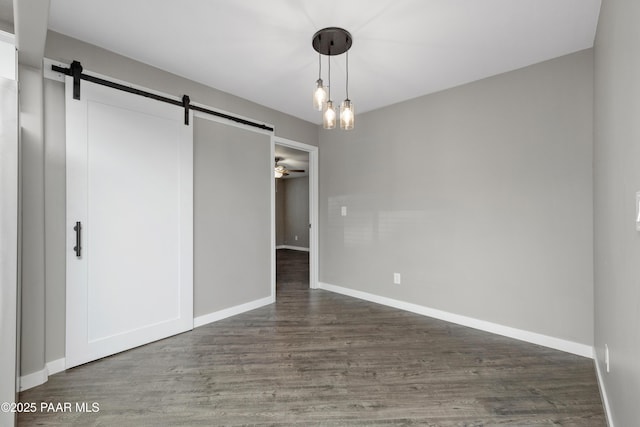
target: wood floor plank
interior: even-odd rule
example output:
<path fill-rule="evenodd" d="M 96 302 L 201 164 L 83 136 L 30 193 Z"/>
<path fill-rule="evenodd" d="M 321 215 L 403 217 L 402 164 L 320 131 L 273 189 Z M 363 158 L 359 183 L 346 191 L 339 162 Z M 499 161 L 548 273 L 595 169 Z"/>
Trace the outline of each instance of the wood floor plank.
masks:
<path fill-rule="evenodd" d="M 20 393 L 21 402 L 49 403 L 70 402 L 99 402 L 98 413 L 25 413 L 18 416 L 19 426 L 204 426 L 227 425 L 320 425 L 324 426 L 371 425 L 484 426 L 606 426 L 592 360 L 321 290 L 308 290 L 308 253 L 280 250 L 278 254 L 277 303 L 202 327 L 195 330 L 53 375 L 45 385 Z"/>

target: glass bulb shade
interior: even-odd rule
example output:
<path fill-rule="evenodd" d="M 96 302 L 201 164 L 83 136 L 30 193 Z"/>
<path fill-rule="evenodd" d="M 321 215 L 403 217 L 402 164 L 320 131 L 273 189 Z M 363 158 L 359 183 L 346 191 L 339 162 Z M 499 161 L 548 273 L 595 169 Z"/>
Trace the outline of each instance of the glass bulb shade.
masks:
<path fill-rule="evenodd" d="M 326 129 L 334 129 L 336 126 L 336 112 L 334 108 L 331 100 L 326 102 L 326 107 L 323 114 L 323 127 Z"/>
<path fill-rule="evenodd" d="M 275 178 L 281 178 L 283 176 L 283 172 L 276 170 L 275 169 L 274 174 Z"/>
<path fill-rule="evenodd" d="M 322 111 L 326 102 L 328 98 L 326 89 L 323 85 L 322 79 L 318 79 L 316 83 L 316 88 L 313 94 L 313 107 L 318 111 Z"/>
<path fill-rule="evenodd" d="M 345 99 L 342 103 L 340 109 L 340 125 L 341 129 L 346 130 L 351 130 L 354 128 L 355 116 L 354 105 L 349 99 Z"/>

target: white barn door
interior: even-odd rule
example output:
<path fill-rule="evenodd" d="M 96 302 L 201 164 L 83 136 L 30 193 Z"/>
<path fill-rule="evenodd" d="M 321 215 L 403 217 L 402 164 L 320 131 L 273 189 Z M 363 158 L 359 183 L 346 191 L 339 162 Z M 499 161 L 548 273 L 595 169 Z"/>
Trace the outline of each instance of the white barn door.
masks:
<path fill-rule="evenodd" d="M 184 124 L 184 111 L 179 107 L 83 81 L 80 101 L 72 98 L 72 77 L 66 77 L 67 257 L 66 322 L 66 368 L 71 367 L 185 331 L 193 329 L 193 128 Z"/>

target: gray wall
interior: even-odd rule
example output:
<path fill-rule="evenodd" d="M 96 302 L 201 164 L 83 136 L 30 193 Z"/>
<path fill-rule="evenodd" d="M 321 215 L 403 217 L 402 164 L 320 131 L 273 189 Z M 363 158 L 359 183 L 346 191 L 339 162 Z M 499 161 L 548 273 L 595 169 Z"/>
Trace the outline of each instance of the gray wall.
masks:
<path fill-rule="evenodd" d="M 293 178 L 284 180 L 286 184 L 285 215 L 285 227 L 284 244 L 287 245 L 309 248 L 309 179 L 307 175 L 303 177 Z"/>
<path fill-rule="evenodd" d="M 271 290 L 271 196 L 270 187 L 273 174 L 270 144 L 270 136 L 202 119 L 196 119 L 194 125 L 194 316 L 201 316 L 223 309 L 270 296 Z M 237 169 L 239 165 L 226 159 L 242 159 L 240 174 Z"/>
<path fill-rule="evenodd" d="M 5 17 L 4 16 L 0 16 L 0 30 L 13 34 L 14 34 L 14 27 L 13 23 L 6 19 L 4 19 Z"/>
<path fill-rule="evenodd" d="M 46 263 L 45 267 L 46 287 L 46 361 L 52 361 L 65 357 L 65 338 L 66 270 L 66 246 L 65 242 L 66 218 L 66 145 L 64 84 L 46 79 L 44 85 L 44 107 L 46 114 L 44 118 L 45 159 L 45 245 Z"/>
<path fill-rule="evenodd" d="M 282 179 L 277 180 L 278 190 L 276 197 L 276 245 L 282 245 L 295 246 L 309 249 L 309 179 L 306 175 L 305 177 Z"/>
<path fill-rule="evenodd" d="M 21 374 L 34 372 L 42 369 L 45 361 L 45 273 L 44 184 L 43 94 L 42 70 L 20 64 L 19 68 L 21 145 L 22 230 L 21 228 L 22 242 L 21 294 L 22 303 L 21 324 Z"/>
<path fill-rule="evenodd" d="M 65 311 L 64 219 L 65 215 L 64 122 L 63 83 L 47 81 L 44 85 L 45 110 L 44 119 L 45 137 L 35 138 L 32 143 L 26 141 L 23 163 L 24 186 L 23 195 L 25 245 L 24 249 L 23 312 L 22 344 L 23 364 L 20 375 L 26 375 L 43 369 L 45 361 L 49 362 L 64 357 Z M 177 96 L 188 93 L 193 101 L 273 124 L 277 135 L 312 145 L 318 144 L 317 126 L 312 124 L 152 67 L 94 46 L 50 31 L 47 38 L 46 57 L 70 63 L 73 59 L 81 61 L 85 69 Z M 207 310 L 218 310 L 225 305 L 246 302 L 269 294 L 250 290 L 237 298 L 232 295 L 215 301 L 196 300 L 195 315 L 207 314 Z M 217 157 L 205 162 L 201 160 L 196 173 L 194 186 L 228 159 Z M 21 76 L 29 85 L 29 93 L 43 93 L 43 83 L 38 70 L 29 71 L 26 67 Z M 211 133 L 197 119 L 195 133 L 209 139 Z M 206 296 L 212 297 L 212 293 L 204 289 L 195 289 L 196 298 Z M 233 182 L 216 174 L 216 179 L 224 181 L 232 192 Z M 203 149 L 203 140 L 195 139 L 196 150 Z M 273 162 L 268 151 L 265 158 L 265 168 Z M 229 224 L 229 229 L 242 229 L 242 223 Z M 202 278 L 194 277 L 195 283 L 206 285 Z M 43 102 L 41 98 L 38 105 L 34 101 L 34 108 L 42 108 Z"/>
<path fill-rule="evenodd" d="M 636 426 L 640 417 L 639 399 L 640 394 L 640 232 L 635 230 L 635 193 L 640 190 L 640 58 L 640 2 L 607 0 L 602 2 L 595 47 L 595 186 L 594 190 L 595 260 L 595 347 L 615 426 Z M 604 344 L 609 346 L 611 372 L 607 374 L 604 365 Z"/>
<path fill-rule="evenodd" d="M 285 181 L 281 179 L 275 179 L 275 214 L 276 220 L 275 224 L 276 238 L 276 246 L 284 245 L 284 232 L 285 224 L 284 220 L 285 214 L 284 208 L 285 210 L 286 186 Z"/>
<path fill-rule="evenodd" d="M 587 50 L 358 116 L 354 132 L 320 131 L 320 281 L 588 345 L 593 342 L 592 207 L 592 175 L 593 51 Z M 393 272 L 402 273 L 402 285 L 393 285 Z M 340 206 L 347 206 L 348 216 L 340 216 Z"/>

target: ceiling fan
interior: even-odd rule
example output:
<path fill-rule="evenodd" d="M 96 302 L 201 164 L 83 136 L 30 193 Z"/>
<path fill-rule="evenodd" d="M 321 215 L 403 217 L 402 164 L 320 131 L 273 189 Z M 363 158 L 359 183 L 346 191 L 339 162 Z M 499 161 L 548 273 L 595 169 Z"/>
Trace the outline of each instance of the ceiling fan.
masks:
<path fill-rule="evenodd" d="M 283 176 L 287 176 L 292 172 L 300 172 L 304 174 L 305 170 L 295 169 L 289 169 L 283 165 L 279 165 L 278 162 L 285 160 L 281 157 L 276 157 L 275 160 L 274 174 L 275 178 L 282 178 Z"/>

